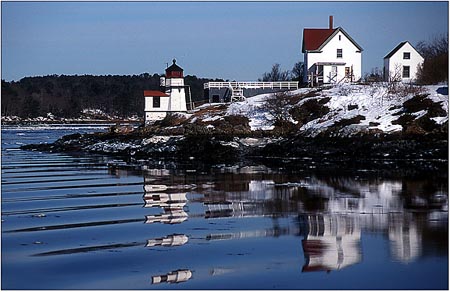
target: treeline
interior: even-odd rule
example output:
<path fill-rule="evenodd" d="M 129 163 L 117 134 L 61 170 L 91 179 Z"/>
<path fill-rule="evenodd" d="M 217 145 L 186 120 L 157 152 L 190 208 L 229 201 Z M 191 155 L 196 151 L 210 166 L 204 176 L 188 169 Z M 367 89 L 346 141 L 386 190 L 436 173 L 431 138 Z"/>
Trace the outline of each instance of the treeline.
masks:
<path fill-rule="evenodd" d="M 448 50 L 449 46 L 448 41 L 448 35 L 443 35 L 445 36 L 436 37 L 432 40 L 428 42 L 421 41 L 417 45 L 417 49 L 424 58 L 423 64 L 419 67 L 418 74 L 418 82 L 422 84 L 435 84 L 441 82 L 448 82 L 448 74 L 449 70 L 448 63 Z"/>
<path fill-rule="evenodd" d="M 27 77 L 18 81 L 7 82 L 2 80 L 1 116 L 18 116 L 24 118 L 31 118 L 39 116 L 46 116 L 49 112 L 58 117 L 71 118 L 78 117 L 83 109 L 99 109 L 107 114 L 122 117 L 129 117 L 133 115 L 143 116 L 144 104 L 143 90 L 160 90 L 160 75 L 144 73 L 139 75 L 126 76 L 112 75 L 103 76 L 83 75 L 53 75 L 38 77 Z M 204 99 L 203 84 L 210 81 L 224 81 L 219 79 L 215 80 L 188 75 L 185 79 L 185 84 L 190 86 L 193 101 L 199 101 Z"/>

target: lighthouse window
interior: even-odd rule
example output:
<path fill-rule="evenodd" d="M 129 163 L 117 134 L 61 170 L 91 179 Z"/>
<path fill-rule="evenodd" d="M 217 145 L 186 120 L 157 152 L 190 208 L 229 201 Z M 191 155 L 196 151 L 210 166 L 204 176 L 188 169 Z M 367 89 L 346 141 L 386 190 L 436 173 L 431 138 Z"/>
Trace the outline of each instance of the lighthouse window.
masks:
<path fill-rule="evenodd" d="M 153 108 L 160 108 L 160 97 L 158 96 L 154 96 L 153 99 Z"/>

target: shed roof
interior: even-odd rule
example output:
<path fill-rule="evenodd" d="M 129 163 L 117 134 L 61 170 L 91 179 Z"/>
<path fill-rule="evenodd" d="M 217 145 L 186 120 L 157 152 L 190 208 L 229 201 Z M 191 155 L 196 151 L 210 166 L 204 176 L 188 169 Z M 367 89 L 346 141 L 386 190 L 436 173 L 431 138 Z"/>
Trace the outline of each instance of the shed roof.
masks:
<path fill-rule="evenodd" d="M 418 53 L 417 50 L 407 41 L 403 41 L 405 42 L 402 42 L 398 45 L 390 52 L 383 58 L 385 59 L 390 58 L 407 43 L 420 55 L 419 51 Z"/>
<path fill-rule="evenodd" d="M 167 97 L 170 96 L 165 93 L 160 91 L 152 90 L 144 90 L 144 96 L 154 96 Z"/>

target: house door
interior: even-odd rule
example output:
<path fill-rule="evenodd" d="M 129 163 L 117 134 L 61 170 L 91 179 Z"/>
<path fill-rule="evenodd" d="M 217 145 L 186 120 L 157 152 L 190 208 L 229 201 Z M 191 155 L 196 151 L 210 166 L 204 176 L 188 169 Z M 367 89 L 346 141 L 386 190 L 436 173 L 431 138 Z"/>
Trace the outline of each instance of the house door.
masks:
<path fill-rule="evenodd" d="M 353 66 L 351 67 L 345 67 L 345 76 L 347 79 L 347 81 L 353 82 Z"/>
<path fill-rule="evenodd" d="M 337 66 L 332 66 L 330 76 L 331 74 L 330 79 L 330 83 L 336 83 L 337 81 Z"/>
<path fill-rule="evenodd" d="M 322 84 L 324 79 L 324 67 L 323 65 L 319 65 L 317 68 L 318 72 L 317 73 L 317 82 L 318 84 Z"/>
<path fill-rule="evenodd" d="M 350 77 L 350 67 L 345 67 L 345 77 Z"/>

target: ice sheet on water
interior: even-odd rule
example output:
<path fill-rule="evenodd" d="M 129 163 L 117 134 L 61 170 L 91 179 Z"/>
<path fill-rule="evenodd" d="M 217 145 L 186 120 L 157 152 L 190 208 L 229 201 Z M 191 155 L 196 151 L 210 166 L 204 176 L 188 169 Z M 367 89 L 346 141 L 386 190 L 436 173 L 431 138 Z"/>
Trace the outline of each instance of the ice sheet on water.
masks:
<path fill-rule="evenodd" d="M 74 124 L 70 125 L 58 124 L 55 124 L 51 125 L 25 125 L 27 126 L 20 125 L 6 126 L 2 126 L 2 131 L 12 131 L 16 130 L 27 131 L 50 130 L 100 130 L 105 129 L 111 126 L 113 124 L 104 124 L 88 125 Z M 27 135 L 24 133 L 17 133 L 17 135 Z"/>

